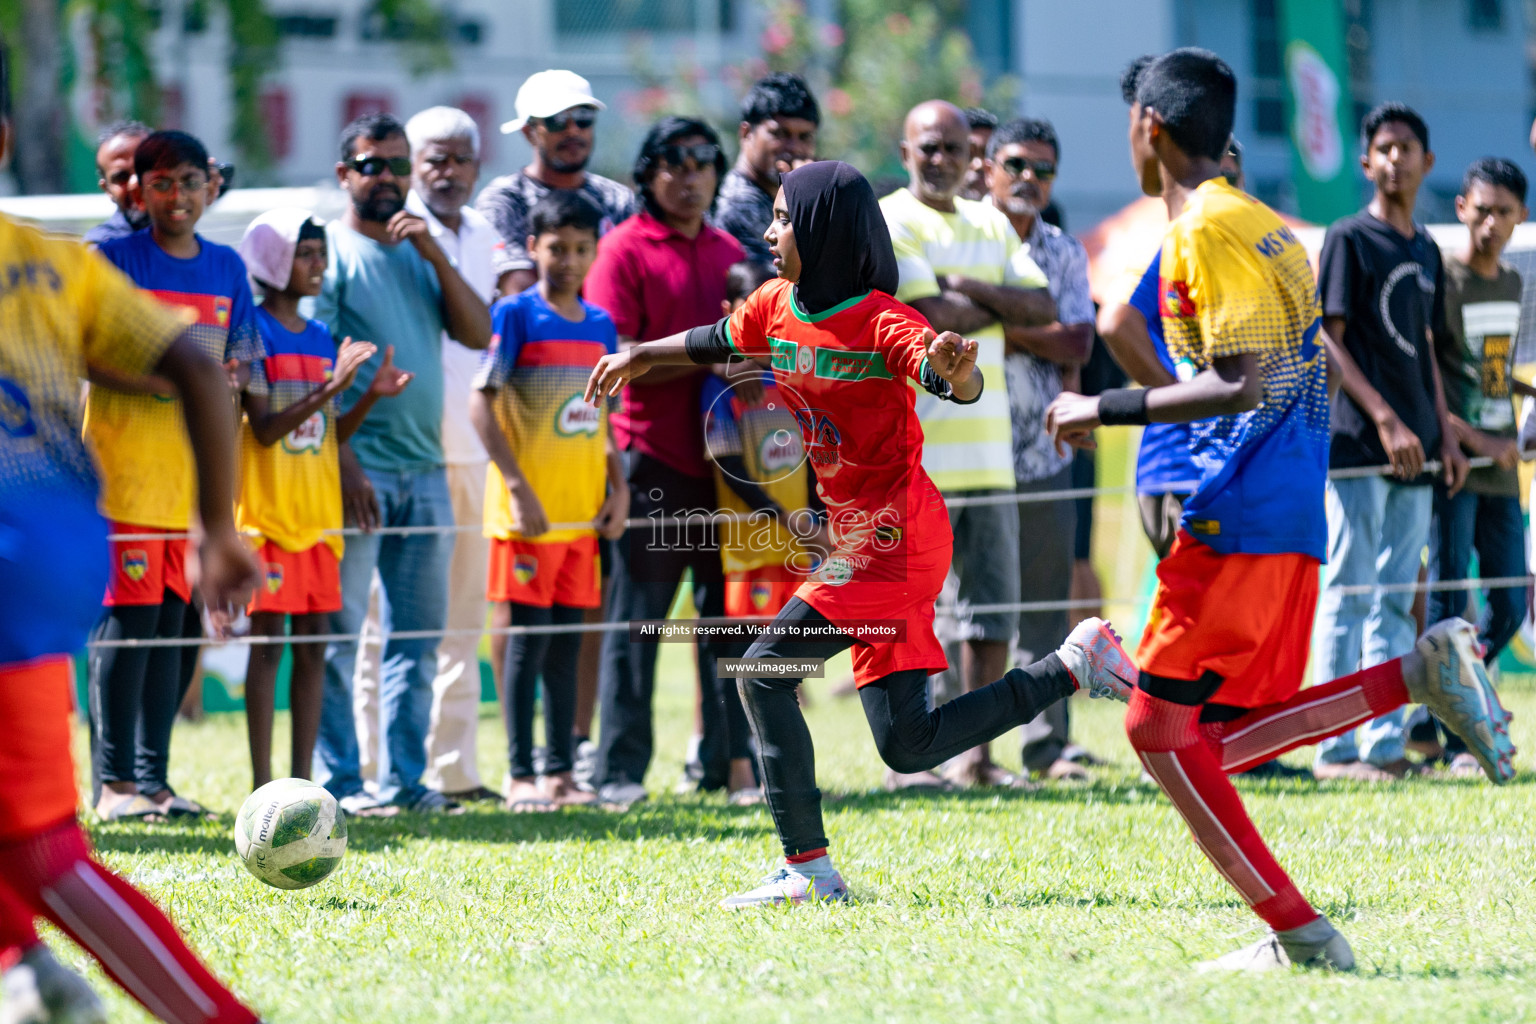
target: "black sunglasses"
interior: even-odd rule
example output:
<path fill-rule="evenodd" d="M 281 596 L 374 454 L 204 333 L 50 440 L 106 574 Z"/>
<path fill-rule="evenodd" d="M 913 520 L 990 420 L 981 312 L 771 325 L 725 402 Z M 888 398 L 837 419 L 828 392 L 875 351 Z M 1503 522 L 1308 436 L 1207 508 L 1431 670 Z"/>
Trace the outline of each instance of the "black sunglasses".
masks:
<path fill-rule="evenodd" d="M 595 111 L 584 108 L 579 108 L 573 111 L 566 111 L 540 119 L 548 131 L 555 133 L 562 133 L 572 126 L 582 130 L 588 130 L 594 126 L 596 119 Z"/>
<path fill-rule="evenodd" d="M 702 168 L 707 165 L 713 165 L 721 152 L 719 145 L 708 143 L 701 143 L 689 146 L 670 144 L 662 147 L 658 153 L 660 162 L 669 166 L 681 168 L 685 165 L 685 161 L 691 158 L 697 167 Z"/>
<path fill-rule="evenodd" d="M 1030 170 L 1037 181 L 1046 182 L 1053 180 L 1056 175 L 1056 164 L 1051 161 L 1034 161 L 1021 157 L 1010 157 L 1000 162 L 1007 173 L 1014 177 L 1020 177 L 1026 169 Z"/>
<path fill-rule="evenodd" d="M 392 175 L 398 178 L 409 177 L 412 169 L 410 159 L 404 157 L 388 158 L 377 156 L 355 156 L 350 163 L 352 169 L 363 176 L 370 177 L 377 176 L 387 169 Z"/>

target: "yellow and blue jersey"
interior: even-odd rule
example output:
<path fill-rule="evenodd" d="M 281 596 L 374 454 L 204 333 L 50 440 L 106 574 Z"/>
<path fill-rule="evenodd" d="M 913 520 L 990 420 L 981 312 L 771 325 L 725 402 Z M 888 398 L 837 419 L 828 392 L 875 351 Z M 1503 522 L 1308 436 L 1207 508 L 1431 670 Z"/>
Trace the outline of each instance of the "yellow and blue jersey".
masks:
<path fill-rule="evenodd" d="M 601 356 L 617 351 L 617 334 L 612 320 L 599 308 L 583 301 L 584 319 L 571 322 L 551 308 L 535 287 L 497 302 L 492 309 L 492 340 L 475 381 L 475 388 L 493 393 L 491 406 L 527 481 L 540 500 L 549 523 L 589 523 L 598 513 L 606 494 L 606 408 L 594 408 L 582 399 L 588 378 Z M 487 474 L 484 532 L 488 538 L 509 539 L 521 536 L 512 527 L 510 499 L 504 477 L 493 463 Z M 535 538 L 539 542 L 557 542 L 595 534 L 595 528 L 586 527 L 552 530 Z"/>
<path fill-rule="evenodd" d="M 194 504 L 195 474 L 179 398 L 121 392 L 93 386 L 86 403 L 85 434 L 102 466 L 101 510 L 114 521 L 174 530 L 189 528 Z M 245 265 L 234 249 L 199 238 L 201 251 L 195 259 L 175 259 L 158 246 L 148 229 L 101 245 L 100 254 L 181 319 L 188 335 L 205 354 L 222 364 L 232 359 L 249 364 L 261 356 L 261 347 Z"/>
<path fill-rule="evenodd" d="M 184 329 L 178 318 L 139 294 L 130 280 L 80 243 L 50 237 L 0 216 L 0 665 L 78 650 L 98 616 L 109 569 L 105 524 L 96 510 L 97 475 L 81 436 L 80 383 L 90 366 L 128 379 L 149 373 Z"/>
<path fill-rule="evenodd" d="M 1190 454 L 1200 475 L 1197 489 L 1185 505 L 1183 525 L 1194 536 L 1220 553 L 1299 553 L 1325 559 L 1327 538 L 1324 498 L 1329 446 L 1327 371 L 1315 281 L 1302 244 L 1270 209 L 1218 177 L 1202 183 L 1190 196 L 1182 213 L 1169 225 L 1161 251 L 1159 295 L 1164 340 L 1178 378 L 1188 379 L 1225 356 L 1256 355 L 1263 387 L 1261 404 L 1249 412 L 1191 423 Z"/>
<path fill-rule="evenodd" d="M 322 532 L 343 527 L 337 430 L 338 408 L 334 398 L 294 430 L 272 445 L 259 444 L 247 423 L 241 433 L 241 481 L 236 511 L 237 523 L 241 530 L 256 533 L 287 551 L 304 551 L 323 540 L 340 559 L 344 543 L 341 536 Z M 331 380 L 337 347 L 327 327 L 310 319 L 302 332 L 294 333 L 263 309 L 257 308 L 256 319 L 266 355 L 251 364 L 250 392 L 266 397 L 270 412 L 280 412 Z"/>
<path fill-rule="evenodd" d="M 723 378 L 711 373 L 701 388 L 701 410 L 704 416 L 706 453 L 714 467 L 719 509 L 743 517 L 751 516 L 752 508 L 726 483 L 719 458 L 740 456 L 749 482 L 758 486 L 787 513 L 794 513 L 808 506 L 809 492 L 805 450 L 797 418 L 770 371 L 764 371 L 764 401 L 748 406 Z M 718 524 L 718 534 L 723 570 L 729 574 L 769 567 L 796 564 L 801 549 L 782 521 L 766 516 Z"/>

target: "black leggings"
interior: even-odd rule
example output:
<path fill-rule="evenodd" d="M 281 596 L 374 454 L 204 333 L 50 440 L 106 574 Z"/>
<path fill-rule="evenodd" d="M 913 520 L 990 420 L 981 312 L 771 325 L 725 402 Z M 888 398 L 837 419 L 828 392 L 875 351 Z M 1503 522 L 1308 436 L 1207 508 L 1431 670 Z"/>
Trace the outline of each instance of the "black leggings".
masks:
<path fill-rule="evenodd" d="M 93 648 L 89 661 L 88 690 L 91 717 L 94 724 L 94 763 L 103 782 L 135 782 L 141 792 L 152 794 L 165 789 L 171 735 L 182 694 L 184 649 L 173 647 L 131 648 Z M 169 591 L 160 605 L 109 606 L 93 635 L 94 640 L 177 638 L 183 635 L 187 603 Z"/>
<path fill-rule="evenodd" d="M 925 670 L 900 670 L 862 688 L 858 692 L 880 756 L 894 770 L 905 773 L 924 771 L 1027 722 L 1045 708 L 1075 691 L 1075 683 L 1054 652 L 1031 666 L 1008 671 L 1001 679 L 933 709 L 930 703 Z M 812 741 L 796 696 L 799 678 L 744 678 L 739 685 L 747 715 L 757 740 L 759 764 L 766 798 L 787 857 L 827 847 L 819 790 L 816 785 Z M 851 637 L 816 641 L 796 641 L 774 636 L 774 625 L 828 625 L 828 620 L 800 599 L 794 597 L 747 652 L 749 658 L 828 658 L 851 646 Z"/>
<path fill-rule="evenodd" d="M 505 696 L 503 707 L 508 740 L 510 773 L 516 779 L 534 775 L 532 756 L 533 721 L 539 679 L 543 682 L 546 747 L 547 752 L 546 773 L 552 775 L 572 771 L 572 733 L 575 714 L 577 663 L 584 634 L 575 631 L 560 633 L 515 634 L 508 637 L 504 673 Z M 584 609 L 556 604 L 549 608 L 510 602 L 512 626 L 568 625 L 582 622 Z"/>

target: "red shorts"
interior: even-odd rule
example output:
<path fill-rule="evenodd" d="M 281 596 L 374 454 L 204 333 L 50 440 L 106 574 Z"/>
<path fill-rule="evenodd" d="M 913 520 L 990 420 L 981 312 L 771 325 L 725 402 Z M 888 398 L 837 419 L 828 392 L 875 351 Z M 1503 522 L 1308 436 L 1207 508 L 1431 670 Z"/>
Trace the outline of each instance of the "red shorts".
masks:
<path fill-rule="evenodd" d="M 494 602 L 511 602 L 545 608 L 558 604 L 569 607 L 592 608 L 601 606 L 600 573 L 596 535 L 589 535 L 562 542 L 542 542 L 519 539 L 491 539 L 487 599 Z"/>
<path fill-rule="evenodd" d="M 834 623 L 857 636 L 873 624 L 890 624 L 901 630 L 897 640 L 858 639 L 851 653 L 856 685 L 861 688 L 894 672 L 915 669 L 940 672 L 949 666 L 933 630 L 935 603 L 951 564 L 952 544 L 948 542 L 919 552 L 903 549 L 891 555 L 840 563 L 836 554 L 793 594 Z"/>
<path fill-rule="evenodd" d="M 727 573 L 725 577 L 725 615 L 735 618 L 771 617 L 777 614 L 805 581 L 805 574 L 796 573 L 781 565 L 772 565 L 746 571 Z"/>
<path fill-rule="evenodd" d="M 1282 702 L 1301 689 L 1309 654 L 1311 633 L 1319 589 L 1319 560 L 1299 553 L 1221 555 L 1182 529 L 1157 571 L 1159 585 L 1136 659 L 1141 671 L 1165 679 L 1198 681 L 1209 672 L 1224 680 L 1208 702 L 1251 708 Z"/>
<path fill-rule="evenodd" d="M 248 613 L 271 613 L 297 615 L 337 612 L 342 608 L 338 558 L 326 543 L 320 542 L 302 551 L 290 552 L 268 539 L 255 553 L 261 568 L 261 578 L 248 609 Z"/>
<path fill-rule="evenodd" d="M 185 530 L 170 530 L 113 521 L 109 523 L 110 533 L 139 535 L 158 534 L 180 535 L 172 539 L 110 541 L 112 568 L 103 605 L 108 606 L 156 605 L 163 602 L 166 589 L 172 591 L 184 601 L 191 601 L 191 591 L 185 570 L 188 542 Z"/>
<path fill-rule="evenodd" d="M 30 662 L 0 666 L 0 722 L 4 722 L 4 740 L 0 744 L 0 843 L 34 835 L 52 826 L 76 818 L 77 794 L 71 747 L 72 691 L 72 659 L 66 655 L 49 655 Z"/>

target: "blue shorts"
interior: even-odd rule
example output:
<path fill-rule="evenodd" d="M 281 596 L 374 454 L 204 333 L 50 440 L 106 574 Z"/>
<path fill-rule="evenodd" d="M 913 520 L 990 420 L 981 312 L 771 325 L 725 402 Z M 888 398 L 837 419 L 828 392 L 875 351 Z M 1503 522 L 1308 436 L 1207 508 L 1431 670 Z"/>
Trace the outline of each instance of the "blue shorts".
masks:
<path fill-rule="evenodd" d="M 102 613 L 101 598 L 107 584 L 110 569 L 106 522 L 97 510 L 94 496 L 79 489 L 55 486 L 20 495 L 12 493 L 0 500 L 0 666 L 27 662 L 46 655 L 73 654 L 81 649 Z"/>

